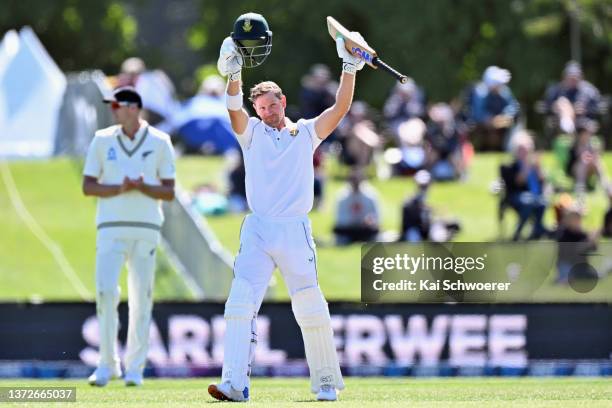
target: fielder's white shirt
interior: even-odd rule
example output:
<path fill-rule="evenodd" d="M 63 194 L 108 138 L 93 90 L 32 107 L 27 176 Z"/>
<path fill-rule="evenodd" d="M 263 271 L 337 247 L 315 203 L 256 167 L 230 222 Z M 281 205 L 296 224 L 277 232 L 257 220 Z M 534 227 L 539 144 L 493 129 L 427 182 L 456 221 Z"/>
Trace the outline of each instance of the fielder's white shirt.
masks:
<path fill-rule="evenodd" d="M 322 141 L 315 133 L 314 119 L 301 119 L 296 123 L 290 123 L 280 131 L 267 125 L 258 118 L 251 117 L 243 134 L 236 136 L 243 151 L 246 175 L 245 179 L 247 200 L 251 211 L 257 215 L 269 217 L 292 217 L 303 216 L 309 213 L 313 206 L 314 182 L 313 153 Z"/>
<path fill-rule="evenodd" d="M 175 179 L 174 151 L 168 135 L 143 122 L 132 140 L 123 133 L 120 125 L 116 125 L 97 131 L 89 147 L 83 172 L 87 176 L 96 177 L 101 184 L 114 185 L 122 184 L 124 177 L 137 178 L 142 174 L 146 184 L 161 185 L 161 179 Z M 139 239 L 157 239 L 163 220 L 160 200 L 149 197 L 138 191 L 131 191 L 112 197 L 98 197 L 96 222 L 98 230 L 110 236 Z"/>

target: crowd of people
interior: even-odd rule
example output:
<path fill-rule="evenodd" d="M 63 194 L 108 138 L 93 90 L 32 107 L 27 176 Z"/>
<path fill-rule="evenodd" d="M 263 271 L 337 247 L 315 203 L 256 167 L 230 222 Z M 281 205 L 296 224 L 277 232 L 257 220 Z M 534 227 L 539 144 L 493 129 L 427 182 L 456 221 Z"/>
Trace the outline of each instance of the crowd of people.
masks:
<path fill-rule="evenodd" d="M 533 134 L 523 128 L 520 118 L 521 106 L 511 91 L 511 71 L 492 65 L 483 71 L 481 79 L 467 88 L 454 101 L 429 103 L 425 89 L 413 80 L 393 86 L 380 112 L 361 100 L 356 100 L 338 128 L 314 154 L 315 181 L 315 211 L 326 201 L 327 160 L 334 156 L 346 171 L 346 186 L 333 201 L 334 225 L 332 231 L 336 244 L 381 240 L 418 241 L 443 241 L 451 239 L 461 228 L 459 220 L 438 220 L 427 200 L 427 192 L 431 183 L 460 181 L 467 178 L 470 165 L 476 151 L 507 151 L 513 159 L 500 166 L 498 191 L 501 215 L 509 208 L 517 214 L 517 223 L 510 237 L 514 241 L 547 238 L 563 241 L 584 240 L 595 243 L 599 236 L 612 236 L 612 210 L 607 211 L 601 230 L 590 233 L 583 231 L 580 221 L 585 214 L 585 194 L 594 190 L 602 191 L 612 200 L 612 191 L 601 155 L 603 142 L 597 135 L 602 113 L 602 101 L 598 89 L 585 79 L 580 64 L 570 60 L 566 65 L 559 81 L 544 92 L 540 110 L 544 115 L 544 135 L 552 146 L 557 166 L 570 183 L 563 187 L 557 184 L 541 163 Z M 190 101 L 179 103 L 172 83 L 161 70 L 148 71 L 142 59 L 130 58 L 123 63 L 114 85 L 131 85 L 147 96 L 143 110 L 151 122 L 176 137 L 186 151 L 227 154 L 227 200 L 216 200 L 219 206 L 200 205 L 205 213 L 216 214 L 228 211 L 242 212 L 247 210 L 244 182 L 244 164 L 231 132 L 223 100 L 223 80 L 213 76 L 204 81 L 198 94 Z M 398 230 L 392 233 L 382 230 L 379 194 L 367 180 L 368 169 L 374 167 L 377 177 L 413 177 L 417 193 L 408 197 L 401 208 L 402 220 Z M 302 79 L 298 105 L 288 109 L 288 113 L 308 119 L 317 116 L 333 103 L 338 85 L 327 66 L 316 63 Z M 545 225 L 544 215 L 549 208 L 554 208 L 556 225 Z M 205 188 L 206 197 L 225 193 Z M 525 233 L 526 225 L 532 223 L 531 231 Z M 554 194 L 565 188 L 565 195 Z M 209 202 L 201 198 L 195 202 Z"/>

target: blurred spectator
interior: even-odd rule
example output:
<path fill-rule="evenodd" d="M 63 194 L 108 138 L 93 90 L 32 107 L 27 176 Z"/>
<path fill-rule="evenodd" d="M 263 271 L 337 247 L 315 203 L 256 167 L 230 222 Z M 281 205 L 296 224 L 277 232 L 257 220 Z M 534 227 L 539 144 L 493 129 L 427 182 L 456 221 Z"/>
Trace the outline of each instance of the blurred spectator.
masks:
<path fill-rule="evenodd" d="M 338 84 L 331 80 L 331 73 L 328 67 L 323 64 L 314 64 L 311 68 L 309 73 L 302 78 L 300 97 L 300 103 L 301 117 L 308 119 L 316 117 L 333 104 L 335 100 L 335 95 Z"/>
<path fill-rule="evenodd" d="M 399 143 L 399 155 L 395 158 L 390 158 L 390 154 L 386 153 L 387 158 L 394 164 L 394 173 L 402 175 L 411 175 L 426 166 L 426 158 L 425 139 L 426 125 L 420 118 L 413 118 L 404 122 L 398 127 Z"/>
<path fill-rule="evenodd" d="M 594 134 L 597 129 L 597 123 L 591 120 L 583 120 L 578 124 L 576 137 L 570 150 L 566 170 L 568 175 L 572 177 L 575 181 L 575 191 L 580 201 L 583 200 L 585 191 L 594 189 L 598 180 L 606 190 L 608 184 L 605 166 L 601 157 L 601 141 Z"/>
<path fill-rule="evenodd" d="M 379 202 L 376 191 L 368 184 L 364 181 L 364 177 L 361 169 L 355 168 L 352 172 L 350 176 L 348 185 L 340 193 L 336 208 L 336 216 L 335 225 L 333 230 L 338 245 L 344 245 L 356 242 L 366 242 L 375 240 L 379 231 L 380 221 L 380 213 Z"/>
<path fill-rule="evenodd" d="M 556 133 L 560 132 L 572 134 L 582 120 L 597 120 L 599 116 L 600 93 L 595 86 L 583 79 L 583 74 L 580 64 L 574 61 L 570 61 L 566 65 L 563 72 L 562 80 L 558 83 L 548 88 L 545 95 L 545 113 L 553 117 L 552 125 Z"/>
<path fill-rule="evenodd" d="M 426 99 L 424 91 L 416 85 L 413 79 L 409 78 L 408 82 L 404 84 L 397 83 L 384 105 L 383 112 L 384 117 L 395 135 L 398 136 L 398 128 L 401 123 L 413 118 L 424 118 L 426 114 Z"/>
<path fill-rule="evenodd" d="M 319 148 L 314 151 L 313 157 L 314 179 L 314 190 L 313 209 L 318 209 L 323 204 L 326 176 L 324 164 L 325 154 L 323 150 Z"/>
<path fill-rule="evenodd" d="M 234 213 L 245 212 L 248 210 L 248 206 L 246 194 L 245 179 L 245 167 L 242 152 L 239 148 L 238 150 L 232 150 L 226 154 L 227 168 L 228 194 L 228 207 L 229 211 Z"/>
<path fill-rule="evenodd" d="M 315 64 L 310 69 L 309 73 L 302 78 L 300 94 L 300 105 L 301 117 L 308 119 L 316 117 L 333 104 L 335 100 L 335 96 L 338 85 L 336 81 L 331 80 L 331 73 L 328 67 L 323 64 Z M 313 157 L 313 164 L 315 173 L 314 188 L 314 199 L 313 208 L 317 209 L 322 204 L 324 196 L 325 174 L 323 163 L 325 158 L 326 146 L 335 140 L 337 129 L 333 134 L 329 136 L 321 147 L 315 150 Z"/>
<path fill-rule="evenodd" d="M 226 213 L 228 209 L 228 201 L 226 197 L 218 191 L 218 190 L 214 185 L 207 183 L 195 187 L 192 197 L 192 205 L 199 213 L 206 216 L 211 215 L 209 216 L 221 215 Z"/>
<path fill-rule="evenodd" d="M 510 130 L 516 122 L 519 111 L 519 105 L 508 86 L 511 76 L 510 71 L 494 66 L 489 66 L 484 72 L 482 81 L 478 83 L 469 91 L 466 103 L 466 119 L 471 129 L 471 140 L 477 149 L 484 150 L 501 150 L 508 139 Z"/>
<path fill-rule="evenodd" d="M 590 278 L 597 277 L 586 275 L 591 272 L 591 268 L 582 268 L 579 266 L 588 264 L 588 254 L 597 248 L 597 239 L 596 235 L 590 235 L 583 229 L 582 224 L 583 212 L 580 206 L 574 205 L 569 208 L 565 209 L 563 214 L 562 223 L 557 234 L 558 249 L 557 262 L 557 267 L 558 275 L 555 283 L 563 284 L 567 284 L 570 278 Z"/>
<path fill-rule="evenodd" d="M 224 102 L 226 84 L 222 77 L 218 75 L 210 75 L 203 80 L 198 93 L 201 95 L 207 96 L 221 100 Z"/>
<path fill-rule="evenodd" d="M 375 150 L 379 148 L 382 144 L 382 139 L 379 135 L 374 124 L 369 118 L 369 107 L 365 102 L 359 101 L 353 102 L 349 112 L 341 122 L 337 129 L 338 141 L 341 147 L 341 151 L 340 158 L 342 163 L 351 166 L 366 167 L 371 161 Z"/>
<path fill-rule="evenodd" d="M 453 220 L 434 219 L 432 209 L 426 202 L 426 197 L 431 181 L 431 174 L 425 170 L 420 170 L 415 175 L 414 179 L 418 189 L 416 194 L 405 202 L 402 207 L 402 223 L 398 241 L 418 242 L 423 241 L 443 242 L 450 241 L 455 234 L 460 231 L 459 221 Z"/>
<path fill-rule="evenodd" d="M 169 128 L 166 120 L 170 119 L 178 107 L 178 102 L 175 95 L 175 88 L 169 77 L 161 70 L 147 70 L 143 60 L 137 57 L 132 57 L 125 60 L 121 66 L 121 71 L 117 78 L 117 86 L 123 86 L 130 85 L 135 87 L 143 99 L 143 117 L 152 125 L 156 125 L 161 129 L 170 133 L 173 129 Z"/>
<path fill-rule="evenodd" d="M 545 178 L 542 170 L 539 156 L 534 150 L 533 140 L 529 133 L 522 131 L 516 136 L 512 149 L 514 161 L 502 172 L 506 191 L 506 198 L 509 204 L 518 214 L 519 218 L 513 238 L 514 242 L 520 239 L 522 229 L 530 218 L 533 218 L 533 229 L 528 239 L 538 239 L 548 232 L 543 225 L 543 216 L 548 203 L 544 195 L 545 187 L 544 182 Z"/>
<path fill-rule="evenodd" d="M 443 103 L 438 103 L 431 106 L 428 112 L 429 120 L 426 131 L 427 153 L 428 166 L 432 175 L 435 180 L 449 180 L 457 178 L 464 174 L 465 166 L 462 155 L 460 135 L 456 125 L 454 113 L 450 105 Z"/>
<path fill-rule="evenodd" d="M 402 241 L 417 242 L 429 240 L 429 234 L 432 223 L 432 218 L 431 209 L 426 203 L 426 197 L 431 181 L 431 175 L 425 170 L 421 170 L 416 173 L 414 179 L 417 185 L 418 190 L 416 194 L 405 202 L 402 207 L 402 222 L 399 240 Z"/>
<path fill-rule="evenodd" d="M 604 216 L 602 230 L 602 236 L 608 238 L 612 238 L 612 189 L 609 188 L 607 192 L 608 196 L 609 206 Z"/>

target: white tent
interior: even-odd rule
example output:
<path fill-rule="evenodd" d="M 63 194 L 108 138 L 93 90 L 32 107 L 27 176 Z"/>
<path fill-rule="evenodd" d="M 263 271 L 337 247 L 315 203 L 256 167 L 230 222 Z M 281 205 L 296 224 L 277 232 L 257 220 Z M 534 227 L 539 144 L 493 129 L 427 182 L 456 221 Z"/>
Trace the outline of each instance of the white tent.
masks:
<path fill-rule="evenodd" d="M 35 34 L 29 27 L 25 27 L 18 34 L 14 31 L 7 32 L 0 44 L 0 158 L 15 157 L 23 158 L 48 157 L 53 154 L 58 122 L 58 116 L 66 86 L 66 78 L 49 55 Z"/>

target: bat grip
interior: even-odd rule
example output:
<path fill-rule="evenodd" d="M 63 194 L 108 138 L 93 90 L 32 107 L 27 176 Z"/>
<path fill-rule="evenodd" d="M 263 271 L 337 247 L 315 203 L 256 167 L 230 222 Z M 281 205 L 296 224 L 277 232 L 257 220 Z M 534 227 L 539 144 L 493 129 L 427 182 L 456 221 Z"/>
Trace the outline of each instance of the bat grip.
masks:
<path fill-rule="evenodd" d="M 376 66 L 381 68 L 389 73 L 397 79 L 400 83 L 404 84 L 408 82 L 408 78 L 407 76 L 402 74 L 381 60 L 377 57 L 373 58 L 372 63 Z"/>

